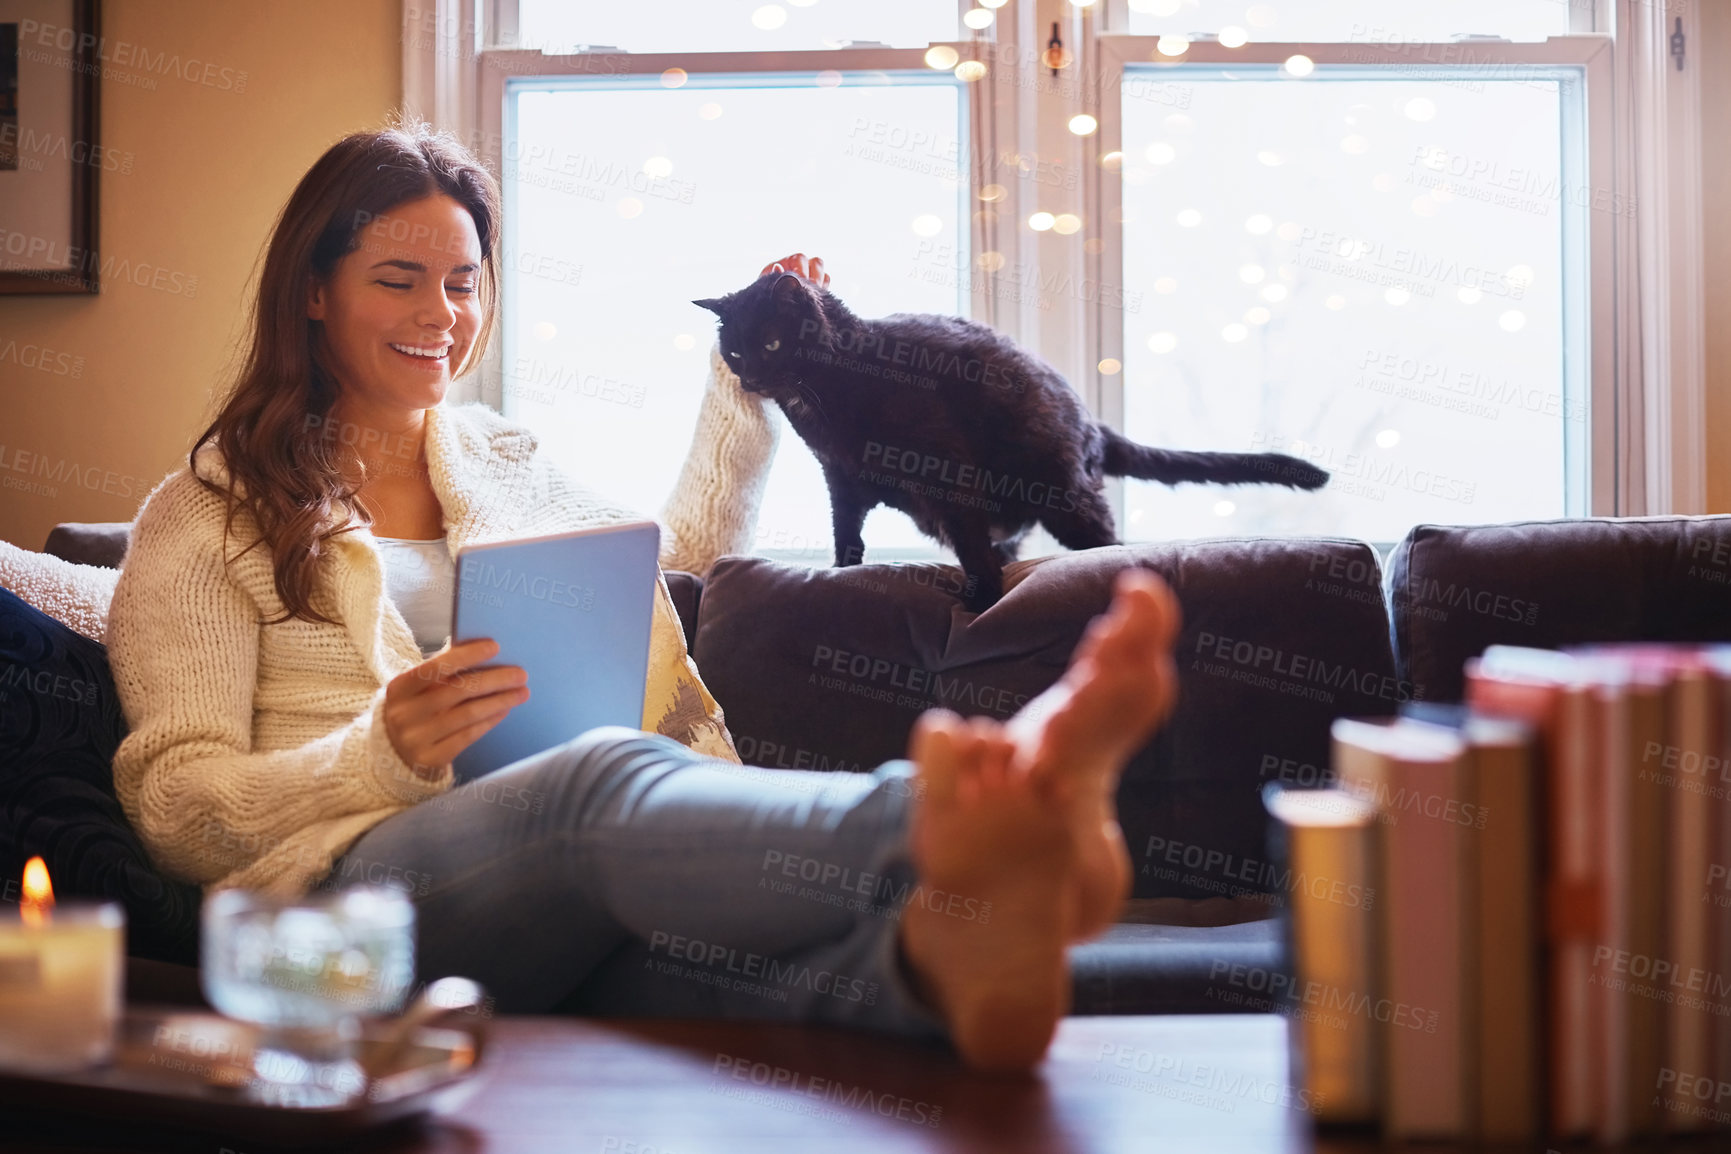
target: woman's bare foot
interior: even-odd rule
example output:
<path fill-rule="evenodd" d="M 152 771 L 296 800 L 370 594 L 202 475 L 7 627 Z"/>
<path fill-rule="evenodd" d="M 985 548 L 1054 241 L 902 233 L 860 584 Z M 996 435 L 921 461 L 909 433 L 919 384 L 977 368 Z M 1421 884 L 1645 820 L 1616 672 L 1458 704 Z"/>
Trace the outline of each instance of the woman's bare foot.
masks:
<path fill-rule="evenodd" d="M 1027 775 L 1011 768 L 1016 749 L 996 722 L 978 719 L 971 723 L 943 710 L 922 715 L 911 739 L 911 753 L 925 787 L 911 820 L 910 843 L 924 899 L 910 902 L 901 916 L 900 945 L 920 994 L 946 1021 L 953 1044 L 973 1068 L 1001 1072 L 1023 1070 L 1039 1061 L 1068 1005 L 1069 987 L 1066 953 L 1076 891 L 1068 876 L 1075 856 L 1071 824 L 1054 815 Z"/>
<path fill-rule="evenodd" d="M 1177 676 L 1171 653 L 1181 619 L 1178 603 L 1163 580 L 1147 570 L 1129 569 L 1119 575 L 1109 611 L 1091 622 L 1063 677 L 1007 722 L 1006 730 L 1017 746 L 1016 767 L 1028 773 L 1074 820 L 1077 860 L 1072 873 L 1078 890 L 1073 940 L 1092 937 L 1113 923 L 1131 887 L 1132 870 L 1114 804 L 1121 771 L 1131 756 L 1145 744 L 1176 702 Z"/>
<path fill-rule="evenodd" d="M 901 945 L 922 992 L 947 1020 L 955 1044 L 970 1064 L 988 1070 L 1024 1069 L 1039 1060 L 1068 1004 L 1069 982 L 1064 947 L 1109 925 L 1128 891 L 1131 867 L 1114 811 L 1117 781 L 1124 764 L 1170 710 L 1177 686 L 1170 650 L 1179 623 L 1177 603 L 1160 578 L 1135 569 L 1120 576 L 1111 610 L 1091 624 L 1065 676 L 1004 726 L 933 710 L 914 729 L 910 751 L 925 789 L 912 823 L 911 846 L 924 889 L 991 902 L 990 920 L 971 920 L 917 901 L 903 915 Z"/>

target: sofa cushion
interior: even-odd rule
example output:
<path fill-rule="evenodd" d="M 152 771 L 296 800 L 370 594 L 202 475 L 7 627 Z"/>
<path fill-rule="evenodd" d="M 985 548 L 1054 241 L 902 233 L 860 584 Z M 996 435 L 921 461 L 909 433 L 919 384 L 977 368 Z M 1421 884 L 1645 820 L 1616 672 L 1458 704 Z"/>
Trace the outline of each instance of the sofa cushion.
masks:
<path fill-rule="evenodd" d="M 1181 695 L 1173 718 L 1127 768 L 1117 802 L 1137 873 L 1136 896 L 1204 897 L 1266 891 L 1277 873 L 1265 861 L 1262 781 L 1328 764 L 1330 722 L 1339 715 L 1387 715 L 1422 688 L 1396 682 L 1375 554 L 1362 542 L 1327 539 L 1218 539 L 1159 545 L 1105 547 L 1010 565 L 1003 600 L 977 617 L 962 606 L 960 571 L 931 563 L 813 569 L 751 558 L 723 558 L 706 580 L 694 656 L 727 715 L 739 754 L 748 763 L 772 767 L 857 770 L 903 755 L 912 724 L 922 710 L 936 705 L 1005 719 L 1059 677 L 1089 620 L 1108 605 L 1114 574 L 1131 564 L 1152 568 L 1171 582 L 1185 613 L 1177 654 Z"/>
<path fill-rule="evenodd" d="M 107 523 L 62 523 L 52 529 L 43 548 L 44 552 L 75 563 L 119 568 L 125 554 L 132 526 L 131 522 L 111 522 Z"/>
<path fill-rule="evenodd" d="M 694 646 L 703 583 L 701 578 L 691 573 L 677 570 L 666 570 L 664 575 L 675 608 L 680 618 L 688 650 Z"/>
<path fill-rule="evenodd" d="M 1272 918 L 1230 925 L 1202 927 L 1149 924 L 1117 924 L 1099 938 L 1069 948 L 1073 995 L 1072 1013 L 1079 1015 L 1268 1012 L 1277 1008 L 1256 992 L 1285 986 L 1286 965 L 1282 922 Z"/>
<path fill-rule="evenodd" d="M 1403 677 L 1424 685 L 1433 700 L 1459 701 L 1464 689 L 1464 663 L 1493 644 L 1552 647 L 1610 641 L 1731 641 L 1731 516 L 1542 521 L 1470 527 L 1423 525 L 1414 528 L 1392 554 L 1389 570 L 1392 642 Z"/>
<path fill-rule="evenodd" d="M 24 862 L 33 855 L 44 856 L 58 897 L 108 898 L 122 902 L 127 914 L 129 952 L 166 961 L 194 960 L 201 893 L 197 888 L 157 873 L 113 793 L 111 762 L 126 727 L 103 646 L 62 625 L 0 587 L 0 894 L 14 902 Z"/>

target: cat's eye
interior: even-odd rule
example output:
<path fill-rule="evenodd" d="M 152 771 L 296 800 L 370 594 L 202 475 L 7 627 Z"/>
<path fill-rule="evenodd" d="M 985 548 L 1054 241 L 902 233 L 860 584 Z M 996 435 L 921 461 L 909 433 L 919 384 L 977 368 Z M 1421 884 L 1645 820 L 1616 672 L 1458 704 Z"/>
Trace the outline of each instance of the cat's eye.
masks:
<path fill-rule="evenodd" d="M 742 354 L 736 351 L 728 351 L 727 356 L 735 360 L 739 360 L 742 359 Z"/>
<path fill-rule="evenodd" d="M 779 338 L 766 343 L 764 347 L 766 351 L 771 352 L 778 350 L 781 345 Z"/>

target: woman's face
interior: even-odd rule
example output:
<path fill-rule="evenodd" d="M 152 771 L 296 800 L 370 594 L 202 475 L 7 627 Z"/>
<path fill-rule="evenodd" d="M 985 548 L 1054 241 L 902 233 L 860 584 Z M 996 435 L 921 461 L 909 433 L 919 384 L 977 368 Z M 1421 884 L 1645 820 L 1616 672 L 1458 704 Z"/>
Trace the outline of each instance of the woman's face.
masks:
<path fill-rule="evenodd" d="M 457 201 L 440 194 L 402 204 L 364 224 L 359 233 L 359 247 L 342 258 L 327 281 L 316 284 L 309 296 L 308 317 L 322 323 L 326 355 L 346 403 L 381 412 L 421 410 L 440 404 L 450 384 L 452 367 L 462 365 L 481 327 L 482 307 L 478 290 L 482 252 L 472 217 Z"/>

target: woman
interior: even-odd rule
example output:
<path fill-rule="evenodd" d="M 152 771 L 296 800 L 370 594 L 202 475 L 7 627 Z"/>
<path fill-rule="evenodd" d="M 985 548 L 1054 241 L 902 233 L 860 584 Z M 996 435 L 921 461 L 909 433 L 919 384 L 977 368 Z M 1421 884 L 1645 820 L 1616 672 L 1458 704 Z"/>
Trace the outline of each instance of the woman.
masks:
<path fill-rule="evenodd" d="M 155 488 L 139 514 L 109 614 L 107 643 L 130 731 L 115 757 L 115 786 L 128 815 L 162 868 L 212 888 L 240 886 L 288 895 L 382 878 L 411 892 L 419 910 L 421 978 L 457 972 L 483 981 L 506 1011 L 543 1011 L 561 1002 L 613 1012 L 780 1016 L 946 1036 L 979 1068 L 1021 1068 L 1039 1059 L 1067 1002 L 1064 947 L 1107 926 L 1128 888 L 1128 862 L 1112 809 L 1118 771 L 1170 707 L 1175 603 L 1157 577 L 1126 574 L 1111 612 L 1093 625 L 1066 677 L 1006 725 L 931 712 L 917 725 L 908 762 L 864 774 L 743 774 L 732 758 L 725 729 L 687 654 L 664 588 L 657 602 L 646 726 L 679 737 L 598 729 L 453 791 L 450 761 L 530 694 L 521 668 L 486 665 L 498 648 L 486 639 L 444 646 L 449 605 L 397 604 L 391 570 L 411 569 L 381 545 L 426 545 L 422 563 L 437 566 L 468 541 L 551 532 L 628 516 L 583 491 L 535 451 L 534 436 L 481 407 L 443 404 L 452 380 L 482 355 L 497 301 L 498 194 L 489 176 L 454 142 L 418 128 L 357 134 L 334 145 L 298 185 L 275 228 L 262 271 L 248 361 L 184 468 Z M 816 900 L 783 877 L 804 878 L 806 861 L 872 895 L 870 903 Z M 698 524 L 668 534 L 686 545 L 707 535 Z M 736 965 L 763 981 L 716 982 Z"/>

